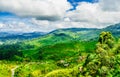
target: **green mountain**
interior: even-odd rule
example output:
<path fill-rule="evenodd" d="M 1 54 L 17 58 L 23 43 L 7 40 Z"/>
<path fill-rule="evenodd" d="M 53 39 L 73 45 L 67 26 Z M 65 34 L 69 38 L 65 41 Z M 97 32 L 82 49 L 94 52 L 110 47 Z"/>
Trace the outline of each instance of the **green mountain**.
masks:
<path fill-rule="evenodd" d="M 22 52 L 23 56 L 26 57 L 32 57 L 33 59 L 33 55 L 35 59 L 36 58 L 37 58 L 41 56 L 42 55 L 36 56 L 34 55 L 38 54 L 40 52 L 44 51 L 43 55 L 44 54 L 45 54 L 51 50 L 51 53 L 59 52 L 58 53 L 61 51 L 65 51 L 66 52 L 71 51 L 72 45 L 76 51 L 85 51 L 90 52 L 86 50 L 88 50 L 92 51 L 95 47 L 95 44 L 98 39 L 100 32 L 105 31 L 110 31 L 113 35 L 114 36 L 118 38 L 119 38 L 120 32 L 120 26 L 119 26 L 120 24 L 114 24 L 116 25 L 112 25 L 102 29 L 90 28 L 73 28 L 61 29 L 55 30 L 38 38 L 35 38 L 31 40 L 26 40 L 22 42 L 12 43 L 14 41 L 11 41 L 5 44 L 1 45 L 1 49 L 0 52 L 7 51 L 5 52 L 9 51 L 13 51 L 16 46 L 16 50 L 15 51 L 19 50 L 19 52 L 17 53 Z M 10 45 L 11 49 L 7 50 L 6 51 L 7 46 L 8 48 Z M 63 48 L 68 47 L 69 50 L 66 50 Z M 91 48 L 87 46 L 85 44 L 92 46 Z M 18 53 L 14 54 L 13 52 L 13 55 L 15 55 Z M 7 53 L 5 54 L 10 54 L 8 53 Z M 85 49 L 85 45 L 86 47 Z M 21 53 L 20 54 L 21 57 Z M 12 44 L 14 45 L 11 45 Z M 77 49 L 79 50 L 76 50 Z"/>
<path fill-rule="evenodd" d="M 85 28 L 76 28 L 58 29 L 38 38 L 35 38 L 31 40 L 24 40 L 23 42 L 11 43 L 5 43 L 0 45 L 0 76 L 3 77 L 3 76 L 8 77 L 11 75 L 10 71 L 14 69 L 14 76 L 17 77 L 77 77 L 86 77 L 92 76 L 105 77 L 119 77 L 119 71 L 120 61 L 119 63 L 120 58 L 119 54 L 120 50 L 120 46 L 119 45 L 120 41 L 114 41 L 114 39 L 111 33 L 116 37 L 119 38 L 119 24 L 116 25 L 118 26 L 110 26 L 103 29 L 99 29 L 89 28 L 91 29 Z M 103 31 L 111 31 L 109 32 L 101 32 Z"/>
<path fill-rule="evenodd" d="M 113 35 L 114 36 L 116 37 L 120 37 L 120 23 L 112 25 L 111 25 L 103 29 L 105 31 L 110 31 Z"/>
<path fill-rule="evenodd" d="M 120 37 L 120 24 L 114 24 L 116 25 L 111 25 L 107 27 L 102 29 L 90 28 L 73 28 L 59 29 L 53 31 L 43 36 L 44 37 L 37 38 L 31 41 L 39 41 L 39 43 L 43 44 L 47 44 L 47 45 L 56 43 L 70 41 L 75 40 L 86 41 L 93 40 L 97 40 L 99 36 L 99 34 L 103 31 L 109 31 L 114 35 L 112 36 L 119 37 Z"/>
<path fill-rule="evenodd" d="M 60 36 L 58 37 L 66 35 L 67 36 L 68 36 L 72 38 L 72 40 L 79 40 L 83 41 L 84 39 L 84 41 L 89 40 L 95 38 L 96 37 L 98 32 L 99 30 L 100 29 L 92 28 L 69 28 L 65 29 L 60 29 L 50 32 L 50 34 L 54 34 L 54 36 Z M 90 36 L 91 36 L 91 37 L 90 38 Z M 95 36 L 95 37 L 94 37 L 94 36 Z"/>
<path fill-rule="evenodd" d="M 100 33 L 101 30 L 93 28 L 69 28 L 65 29 L 61 29 L 55 30 L 47 34 L 42 37 L 31 40 L 31 42 L 38 42 L 43 45 L 45 44 L 46 45 L 54 44 L 63 42 L 74 41 L 78 40 L 83 41 L 93 40 L 97 38 L 99 33 Z"/>
<path fill-rule="evenodd" d="M 43 47 L 39 49 L 39 52 L 31 56 L 33 57 L 40 56 L 38 57 L 40 61 L 41 62 L 30 62 L 27 64 L 23 64 L 16 70 L 15 75 L 17 77 L 21 77 L 21 76 L 25 77 L 29 76 L 36 77 L 42 76 L 40 77 L 118 77 L 120 76 L 119 71 L 120 73 L 120 44 L 119 46 L 120 41 L 115 42 L 114 38 L 111 34 L 110 32 L 102 32 L 101 34 L 100 32 L 98 43 L 96 43 L 92 41 L 83 42 L 77 41 L 66 43 L 60 43 L 52 45 L 44 46 Z M 82 49 L 86 49 L 86 50 L 80 50 Z M 93 50 L 90 52 L 88 51 Z M 94 49 L 91 49 L 92 47 Z M 89 49 L 86 48 L 91 48 Z"/>
<path fill-rule="evenodd" d="M 11 43 L 15 40 L 16 42 L 20 40 L 24 41 L 25 40 L 29 40 L 34 39 L 31 41 L 39 41 L 40 43 L 49 44 L 47 45 L 52 44 L 62 42 L 74 40 L 78 40 L 85 41 L 94 40 L 98 39 L 98 36 L 100 32 L 105 31 L 110 31 L 113 35 L 115 37 L 120 37 L 120 25 L 119 23 L 117 24 L 108 26 L 108 27 L 102 29 L 90 28 L 71 28 L 59 29 L 52 31 L 48 33 L 35 32 L 33 33 L 15 33 L 17 34 L 13 33 L 15 34 L 11 33 L 1 33 L 0 36 L 0 40 L 5 41 L 3 40 L 7 40 L 6 43 Z"/>

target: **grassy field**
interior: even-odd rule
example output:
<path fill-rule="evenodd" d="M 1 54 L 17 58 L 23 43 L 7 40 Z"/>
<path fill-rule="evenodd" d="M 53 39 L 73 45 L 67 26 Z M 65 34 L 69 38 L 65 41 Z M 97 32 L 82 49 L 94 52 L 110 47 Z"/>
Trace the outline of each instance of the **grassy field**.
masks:
<path fill-rule="evenodd" d="M 18 77 L 29 77 L 29 75 L 35 77 L 39 76 L 43 77 L 48 73 L 54 70 L 66 68 L 71 68 L 78 64 L 80 62 L 79 57 L 83 55 L 86 56 L 87 54 L 85 53 L 92 53 L 95 48 L 96 41 L 85 42 L 75 41 L 68 41 L 70 42 L 58 43 L 51 45 L 42 45 L 44 46 L 38 45 L 38 42 L 34 43 L 36 42 L 34 42 L 30 44 L 34 47 L 30 47 L 30 49 L 29 50 L 29 46 L 25 47 L 26 45 L 27 44 L 22 44 L 22 48 L 23 47 L 27 48 L 24 50 L 24 48 L 20 50 L 24 55 L 23 54 L 23 59 L 21 60 L 17 59 L 13 58 L 11 59 L 15 59 L 13 61 L 11 60 L 12 61 L 6 60 L 1 60 L 0 65 L 0 70 L 4 70 L 0 72 L 0 77 L 10 77 L 12 73 L 11 70 L 12 69 L 16 67 L 16 66 L 20 66 L 15 70 L 15 76 Z M 63 63 L 60 62 L 63 61 Z M 21 57 L 19 58 L 21 59 Z M 88 50 L 90 51 L 87 51 Z M 66 65 L 68 66 L 65 66 Z"/>

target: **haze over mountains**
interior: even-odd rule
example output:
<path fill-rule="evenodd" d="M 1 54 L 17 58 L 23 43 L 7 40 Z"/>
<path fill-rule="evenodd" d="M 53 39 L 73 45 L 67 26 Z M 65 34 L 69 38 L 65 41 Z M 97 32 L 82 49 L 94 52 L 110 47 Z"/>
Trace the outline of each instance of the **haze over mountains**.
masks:
<path fill-rule="evenodd" d="M 14 32 L 16 31 L 10 32 L 0 32 L 0 40 L 2 41 L 11 40 L 15 40 L 15 39 L 19 40 L 23 40 L 27 39 L 25 40 L 36 38 L 45 36 L 49 36 L 63 38 L 72 39 L 87 40 L 96 39 L 101 31 L 110 31 L 115 37 L 119 37 L 120 35 L 120 23 L 112 25 L 111 25 L 105 28 L 100 29 L 94 28 L 69 28 L 59 29 L 46 33 L 48 32 L 44 33 L 46 32 L 27 32 L 29 33 L 23 32 L 16 32 L 18 31 Z"/>

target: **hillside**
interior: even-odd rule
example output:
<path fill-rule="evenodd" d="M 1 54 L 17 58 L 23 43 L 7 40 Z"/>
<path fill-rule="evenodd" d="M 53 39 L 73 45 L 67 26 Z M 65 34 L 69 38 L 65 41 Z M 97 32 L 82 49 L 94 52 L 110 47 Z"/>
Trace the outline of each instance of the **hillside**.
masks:
<path fill-rule="evenodd" d="M 120 37 L 119 34 L 120 36 L 120 27 L 119 29 L 120 25 L 120 24 L 114 24 L 116 25 L 111 25 L 107 27 L 102 29 L 90 28 L 73 28 L 59 29 L 52 31 L 42 37 L 37 39 L 37 38 L 34 40 L 39 40 L 39 42 L 43 43 L 43 41 L 48 43 L 61 42 L 73 40 L 87 41 L 92 40 L 98 40 L 96 39 L 100 36 L 97 36 L 103 31 L 110 31 L 113 35 L 115 37 Z"/>
<path fill-rule="evenodd" d="M 114 25 L 101 29 L 90 28 L 88 29 L 88 28 L 67 28 L 67 29 L 58 29 L 58 30 L 55 30 L 41 37 L 30 40 L 27 40 L 23 42 L 23 44 L 21 44 L 23 48 L 23 49 L 20 50 L 24 53 L 25 56 L 29 56 L 30 58 L 32 56 L 39 52 L 40 49 L 41 51 L 49 52 L 49 49 L 51 49 L 51 51 L 53 51 L 51 52 L 52 53 L 52 52 L 57 52 L 57 51 L 54 51 L 54 50 L 58 50 L 58 52 L 60 52 L 60 49 L 57 49 L 58 47 L 54 45 L 58 45 L 59 46 L 59 44 L 61 45 L 61 44 L 64 44 L 62 46 L 64 46 L 67 42 L 69 46 L 69 43 L 74 46 L 75 45 L 75 42 L 77 44 L 76 46 L 78 50 L 78 47 L 81 47 L 81 50 L 83 46 L 85 45 L 85 43 L 87 44 L 87 42 L 89 43 L 91 41 L 91 42 L 96 42 L 98 39 L 100 32 L 102 32 L 102 31 L 110 31 L 113 34 L 113 36 L 117 37 L 118 38 L 119 37 L 119 28 L 118 27 L 114 27 Z M 84 43 L 83 46 L 81 45 L 82 44 L 82 42 L 86 42 Z M 56 47 L 55 49 L 54 48 L 52 48 L 52 45 L 54 47 L 54 46 Z M 63 50 L 65 49 L 63 47 L 61 48 Z M 114 33 L 117 30 L 117 33 Z M 79 44 L 77 44 L 77 42 L 79 42 Z M 95 45 L 95 43 L 94 44 L 93 46 Z M 36 52 L 34 52 L 35 50 Z M 51 48 L 48 48 L 51 47 Z M 118 34 L 116 35 L 116 34 Z M 79 45 L 79 44 L 81 44 Z M 78 45 L 78 47 L 77 46 Z M 88 49 L 88 50 L 90 50 Z M 114 28 L 113 28 L 114 27 Z M 81 46 L 82 46 L 82 47 Z M 70 48 L 70 47 L 69 48 Z M 46 49 L 46 50 L 45 49 Z M 48 50 L 47 50 L 48 49 Z M 83 49 L 84 50 L 84 49 Z M 35 57 L 36 57 L 36 56 Z"/>
<path fill-rule="evenodd" d="M 1 52 L 5 51 L 2 48 L 10 46 L 11 46 L 12 42 L 14 44 L 11 48 L 12 50 L 17 46 L 17 50 L 21 51 L 23 53 L 24 57 L 29 57 L 33 56 L 39 52 L 40 52 L 40 50 L 47 52 L 49 52 L 50 47 L 51 47 L 51 51 L 53 52 L 57 52 L 52 50 L 54 49 L 55 50 L 59 50 L 57 51 L 60 52 L 60 49 L 56 49 L 58 48 L 56 45 L 60 46 L 61 44 L 62 46 L 66 45 L 67 42 L 70 49 L 69 45 L 70 47 L 69 43 L 74 46 L 75 45 L 76 45 L 75 48 L 78 49 L 78 46 L 79 47 L 85 51 L 83 48 L 84 48 L 85 44 L 86 42 L 86 44 L 90 42 L 94 42 L 93 46 L 92 47 L 96 46 L 95 45 L 95 43 L 98 39 L 98 35 L 99 37 L 100 32 L 105 31 L 110 31 L 113 35 L 114 36 L 118 38 L 119 38 L 119 24 L 117 24 L 115 25 L 109 26 L 105 28 L 101 29 L 89 28 L 73 28 L 61 29 L 55 30 L 51 32 L 44 35 L 44 33 L 41 33 L 41 35 L 39 38 L 34 38 L 37 37 L 40 35 L 40 33 L 24 33 L 20 35 L 23 36 L 24 36 L 28 38 L 33 38 L 35 39 L 28 40 L 24 40 L 21 42 L 14 43 L 15 39 L 14 41 L 9 41 L 4 45 L 2 46 L 1 47 Z M 7 35 L 5 32 L 6 36 L 3 37 L 7 37 L 9 34 Z M 62 47 L 61 48 L 64 52 L 64 48 Z M 55 49 L 53 47 L 57 47 Z M 8 46 L 5 45 L 7 45 L 8 43 Z M 36 55 L 35 58 L 37 57 Z M 14 38 L 16 38 L 15 36 Z M 77 43 L 78 41 L 78 45 Z M 15 44 L 16 46 L 14 46 Z M 76 50 L 78 51 L 80 50 Z M 16 36 L 16 33 L 15 34 Z M 28 37 L 29 36 L 31 37 Z M 83 47 L 82 45 L 83 44 Z"/>
<path fill-rule="evenodd" d="M 77 76 L 97 76 L 97 75 L 106 77 L 111 75 L 112 73 L 112 76 L 119 76 L 119 41 L 114 39 L 111 33 L 113 33 L 118 39 L 119 37 L 119 26 L 114 28 L 113 27 L 115 26 L 110 26 L 103 29 L 97 29 L 91 28 L 92 29 L 83 28 L 77 28 L 59 29 L 51 32 L 45 35 L 38 38 L 34 38 L 30 40 L 23 40 L 22 42 L 10 43 L 5 43 L 0 45 L 0 72 L 4 74 L 0 74 L 0 76 L 3 76 L 8 77 L 11 75 L 10 70 L 16 68 L 15 73 L 15 77 L 30 77 L 28 76 L 36 77 L 40 77 L 38 76 L 45 77 L 59 77 L 59 75 L 64 77 L 64 75 L 70 77 Z M 117 30 L 118 34 L 114 34 L 115 30 Z M 94 68 L 90 66 L 94 66 L 98 69 L 94 69 Z M 110 63 L 107 67 L 106 63 Z M 112 31 L 110 32 L 103 32 L 105 31 Z"/>
<path fill-rule="evenodd" d="M 120 37 L 120 23 L 112 25 L 111 25 L 103 29 L 105 31 L 110 31 L 113 35 L 114 36 L 116 37 Z"/>
<path fill-rule="evenodd" d="M 28 76 L 39 77 L 39 76 L 44 77 L 76 77 L 83 76 L 81 77 L 97 76 L 104 77 L 115 76 L 119 77 L 119 65 L 120 67 L 119 60 L 119 41 L 117 42 L 115 42 L 113 37 L 110 32 L 103 32 L 98 36 L 100 36 L 98 42 L 97 44 L 96 42 L 96 48 L 95 45 L 94 43 L 92 47 L 92 44 L 92 43 L 87 44 L 87 42 L 81 43 L 82 42 L 65 43 L 57 44 L 49 46 L 43 47 L 40 50 L 35 56 L 40 56 L 39 59 L 44 61 L 41 63 L 30 63 L 26 65 L 21 65 L 21 67 L 16 70 L 16 77 L 21 77 L 21 75 L 24 77 Z M 82 50 L 79 49 L 85 49 L 81 47 L 83 46 L 84 47 L 90 48 L 82 51 Z M 91 48 L 93 48 L 95 47 L 95 49 L 93 49 L 92 50 L 92 52 L 88 52 L 88 50 L 91 50 Z M 28 65 L 31 68 L 27 68 Z M 46 62 L 47 60 L 47 63 L 43 63 Z M 79 47 L 74 47 L 77 46 Z M 42 66 L 44 67 L 41 67 Z M 23 72 L 25 73 L 22 73 Z"/>
<path fill-rule="evenodd" d="M 114 25 L 110 26 L 107 27 L 102 29 L 90 28 L 71 28 L 61 29 L 55 30 L 51 32 L 50 32 L 47 34 L 41 37 L 33 39 L 24 43 L 27 43 L 25 44 L 40 46 L 38 45 L 42 46 L 54 44 L 63 42 L 64 44 L 64 42 L 75 41 L 89 41 L 94 40 L 94 41 L 98 40 L 98 39 L 100 32 L 105 31 L 110 31 L 113 35 L 114 37 L 119 38 L 120 36 L 119 37 L 120 33 L 120 28 L 117 27 L 119 27 L 119 24 L 117 24 L 118 26 Z"/>
<path fill-rule="evenodd" d="M 113 35 L 113 36 L 118 38 L 119 36 L 120 38 L 120 25 L 119 23 L 117 24 L 111 25 L 107 27 L 102 29 L 92 28 L 72 28 L 58 29 L 47 33 L 41 32 L 24 33 L 16 32 L 0 32 L 0 38 L 1 42 L 6 41 L 8 42 L 8 40 L 13 40 L 11 41 L 15 40 L 17 41 L 21 40 L 25 41 L 23 40 L 30 40 L 36 38 L 35 40 L 39 40 L 40 42 L 44 41 L 50 43 L 59 42 L 57 41 L 61 42 L 73 40 L 77 40 L 86 41 L 93 40 L 97 39 L 100 32 L 105 31 L 110 31 Z"/>

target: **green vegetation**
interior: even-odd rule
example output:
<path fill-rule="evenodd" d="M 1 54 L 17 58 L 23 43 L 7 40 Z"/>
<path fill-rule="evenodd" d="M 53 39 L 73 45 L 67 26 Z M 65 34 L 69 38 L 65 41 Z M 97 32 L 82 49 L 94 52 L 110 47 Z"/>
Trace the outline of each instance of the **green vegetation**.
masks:
<path fill-rule="evenodd" d="M 0 60 L 6 59 L 4 60 L 8 59 L 6 60 L 14 60 L 20 58 L 18 57 L 22 57 L 23 54 L 21 54 L 23 53 L 18 50 L 21 49 L 20 44 L 16 43 L 18 44 L 6 44 L 0 45 Z"/>
<path fill-rule="evenodd" d="M 10 64 L 3 64 L 3 62 L 1 63 L 0 61 L 0 76 L 3 77 L 7 77 L 11 76 L 11 74 L 9 66 L 8 65 Z"/>
<path fill-rule="evenodd" d="M 116 40 L 112 35 L 110 32 L 101 32 L 99 36 L 99 37 L 98 41 L 94 40 L 86 41 L 81 41 L 77 39 L 76 40 L 72 39 L 67 40 L 69 39 L 68 38 L 72 37 L 73 34 L 75 38 L 75 36 L 73 33 L 71 36 L 67 36 L 61 33 L 54 34 L 56 35 L 56 38 L 51 35 L 52 36 L 44 36 L 43 38 L 35 39 L 29 41 L 25 41 L 21 43 L 9 44 L 6 45 L 4 44 L 0 46 L 0 60 L 1 58 L 0 65 L 0 77 L 10 77 L 13 73 L 12 69 L 15 68 L 14 71 L 14 77 L 119 77 L 120 75 L 120 40 Z"/>
<path fill-rule="evenodd" d="M 0 60 L 0 77 L 10 77 L 12 74 L 11 70 L 14 68 L 15 68 L 16 65 L 19 65 L 19 62 L 9 61 L 2 60 L 1 62 Z"/>

